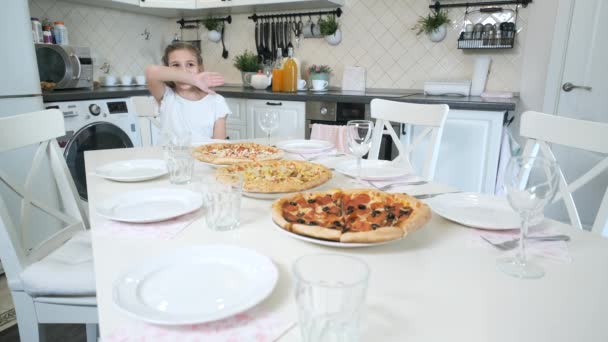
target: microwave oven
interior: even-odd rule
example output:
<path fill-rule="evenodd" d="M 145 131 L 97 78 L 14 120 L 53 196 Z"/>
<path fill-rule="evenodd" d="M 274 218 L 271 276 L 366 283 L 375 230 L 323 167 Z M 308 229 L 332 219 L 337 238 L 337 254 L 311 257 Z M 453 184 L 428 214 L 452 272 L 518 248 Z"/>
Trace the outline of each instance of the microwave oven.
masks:
<path fill-rule="evenodd" d="M 90 48 L 65 45 L 47 44 L 35 44 L 36 55 L 40 80 L 50 82 L 56 83 L 55 89 L 90 88 L 93 86 L 93 63 Z"/>

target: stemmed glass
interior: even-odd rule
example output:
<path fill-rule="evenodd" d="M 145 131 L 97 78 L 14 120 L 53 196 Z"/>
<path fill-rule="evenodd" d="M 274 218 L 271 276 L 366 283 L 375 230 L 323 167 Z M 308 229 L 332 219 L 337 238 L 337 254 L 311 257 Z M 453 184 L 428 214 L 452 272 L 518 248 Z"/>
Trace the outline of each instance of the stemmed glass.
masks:
<path fill-rule="evenodd" d="M 276 111 L 265 111 L 258 114 L 258 123 L 260 127 L 267 135 L 268 140 L 268 144 L 270 144 L 270 137 L 273 131 L 279 128 L 279 113 Z"/>
<path fill-rule="evenodd" d="M 558 184 L 558 168 L 556 162 L 542 157 L 531 157 L 515 156 L 510 159 L 505 174 L 505 188 L 508 200 L 512 208 L 520 214 L 521 222 L 519 252 L 513 257 L 508 257 L 497 259 L 497 268 L 512 276 L 520 278 L 539 278 L 544 276 L 544 270 L 526 258 L 526 240 L 530 220 L 543 212 L 544 207 L 554 198 Z"/>
<path fill-rule="evenodd" d="M 369 150 L 371 146 L 371 138 L 374 125 L 372 121 L 366 120 L 352 120 L 347 122 L 347 134 L 348 146 L 351 153 L 357 157 L 357 182 L 361 183 L 361 170 L 362 158 Z"/>

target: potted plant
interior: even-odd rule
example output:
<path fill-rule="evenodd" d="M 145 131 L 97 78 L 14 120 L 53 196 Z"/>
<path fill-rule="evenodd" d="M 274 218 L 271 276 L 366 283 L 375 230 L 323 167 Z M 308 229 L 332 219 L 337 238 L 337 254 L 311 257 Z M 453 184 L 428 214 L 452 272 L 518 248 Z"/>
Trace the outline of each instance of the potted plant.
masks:
<path fill-rule="evenodd" d="M 260 68 L 258 61 L 258 56 L 249 50 L 245 50 L 241 55 L 237 55 L 234 59 L 234 65 L 237 69 L 241 71 L 242 79 L 244 85 L 250 87 L 251 87 L 251 76 L 255 75 Z"/>
<path fill-rule="evenodd" d="M 432 42 L 438 42 L 442 41 L 445 37 L 447 33 L 447 25 L 451 22 L 448 16 L 446 11 L 436 11 L 427 15 L 429 16 L 419 18 L 416 25 L 411 29 L 419 31 L 416 34 L 419 35 L 425 32 L 429 37 Z"/>
<path fill-rule="evenodd" d="M 326 41 L 331 45 L 338 45 L 341 41 L 341 31 L 337 22 L 335 15 L 327 16 L 327 19 L 322 19 L 319 21 L 320 31 L 323 36 L 325 36 Z"/>
<path fill-rule="evenodd" d="M 221 38 L 221 35 L 220 30 L 222 29 L 223 21 L 212 18 L 208 18 L 203 21 L 203 24 L 208 31 L 208 39 L 213 42 L 219 42 Z"/>
<path fill-rule="evenodd" d="M 329 75 L 331 74 L 332 70 L 328 65 L 318 65 L 312 64 L 308 69 L 310 75 L 310 79 L 311 81 L 316 80 L 320 80 L 329 81 Z"/>

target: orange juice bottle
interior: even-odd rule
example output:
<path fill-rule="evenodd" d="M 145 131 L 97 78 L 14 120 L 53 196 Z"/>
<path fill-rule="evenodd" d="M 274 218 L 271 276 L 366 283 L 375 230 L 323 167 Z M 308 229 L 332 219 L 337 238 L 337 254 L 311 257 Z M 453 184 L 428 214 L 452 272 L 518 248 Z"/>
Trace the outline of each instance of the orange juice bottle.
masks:
<path fill-rule="evenodd" d="M 282 61 L 282 57 L 278 57 L 274 65 L 272 73 L 272 92 L 279 92 L 283 91 L 284 86 L 283 65 Z M 281 56 L 282 49 L 278 47 L 277 56 Z"/>
<path fill-rule="evenodd" d="M 293 48 L 288 48 L 288 60 L 284 63 L 283 72 L 283 91 L 288 92 L 296 92 L 297 90 L 298 74 L 297 65 L 293 57 Z"/>

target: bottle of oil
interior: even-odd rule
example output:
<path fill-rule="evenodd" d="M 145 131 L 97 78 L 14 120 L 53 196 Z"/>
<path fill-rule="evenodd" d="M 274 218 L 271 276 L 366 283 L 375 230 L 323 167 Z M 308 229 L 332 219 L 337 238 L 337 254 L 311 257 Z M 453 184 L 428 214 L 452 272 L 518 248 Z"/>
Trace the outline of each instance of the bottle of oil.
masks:
<path fill-rule="evenodd" d="M 293 48 L 288 48 L 288 60 L 284 63 L 283 72 L 283 91 L 288 92 L 296 92 L 297 90 L 298 74 L 297 65 L 293 57 Z"/>
<path fill-rule="evenodd" d="M 272 74 L 272 92 L 279 92 L 283 91 L 284 85 L 283 68 L 282 57 L 278 57 L 273 67 Z M 277 56 L 281 56 L 282 50 L 281 48 L 277 48 Z"/>

